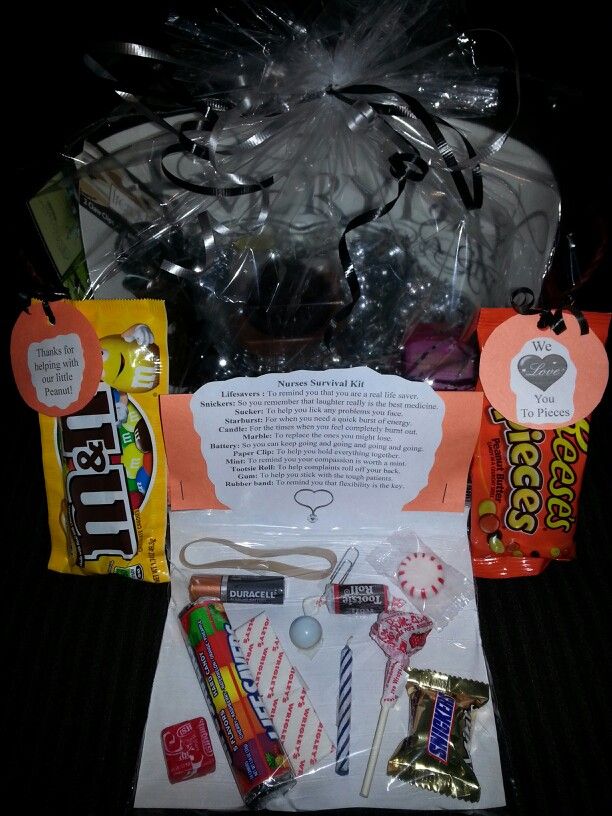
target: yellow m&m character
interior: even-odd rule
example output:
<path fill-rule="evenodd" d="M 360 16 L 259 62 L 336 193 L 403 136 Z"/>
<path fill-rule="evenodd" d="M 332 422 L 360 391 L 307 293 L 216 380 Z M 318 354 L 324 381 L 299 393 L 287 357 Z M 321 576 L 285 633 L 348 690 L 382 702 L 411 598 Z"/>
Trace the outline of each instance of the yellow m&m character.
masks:
<path fill-rule="evenodd" d="M 158 346 L 154 344 L 154 337 L 149 327 L 143 324 L 135 324 L 120 335 L 112 335 L 101 338 L 100 342 L 102 350 L 103 368 L 102 381 L 123 393 L 137 393 L 153 390 L 159 383 L 160 358 Z"/>

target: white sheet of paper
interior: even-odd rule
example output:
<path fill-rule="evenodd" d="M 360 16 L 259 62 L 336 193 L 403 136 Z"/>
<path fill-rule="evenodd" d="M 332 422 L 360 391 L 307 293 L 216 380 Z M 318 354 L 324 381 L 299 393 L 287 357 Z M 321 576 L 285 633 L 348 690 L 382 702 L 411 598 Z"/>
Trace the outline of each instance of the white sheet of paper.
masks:
<path fill-rule="evenodd" d="M 491 701 L 475 713 L 471 749 L 474 769 L 482 790 L 479 804 L 463 803 L 407 784 L 393 783 L 386 774 L 386 762 L 408 731 L 407 695 L 403 693 L 389 717 L 370 795 L 366 800 L 359 793 L 378 716 L 385 661 L 382 651 L 369 639 L 368 630 L 376 618 L 372 615 L 331 615 L 323 608 L 320 615 L 324 636 L 313 658 L 297 649 L 290 642 L 288 631 L 291 621 L 302 613 L 302 599 L 319 593 L 324 583 L 287 578 L 285 604 L 264 607 L 289 657 L 301 674 L 319 716 L 334 739 L 340 651 L 350 636 L 353 653 L 353 681 L 350 773 L 345 777 L 336 776 L 333 760 L 299 779 L 293 790 L 266 803 L 267 809 L 291 811 L 357 807 L 388 809 L 464 809 L 500 807 L 505 803 L 494 713 Z M 171 512 L 172 593 L 151 700 L 134 806 L 145 808 L 204 808 L 217 811 L 241 808 L 242 802 L 200 688 L 177 622 L 177 615 L 186 603 L 189 572 L 179 565 L 178 554 L 184 544 L 203 535 L 243 542 L 260 542 L 265 531 L 239 524 L 234 514 L 199 511 Z M 376 546 L 398 527 L 413 529 L 444 560 L 467 575 L 471 575 L 465 513 L 401 513 L 401 517 L 390 519 L 387 531 L 370 532 L 360 540 L 358 535 L 327 534 L 319 539 L 310 531 L 293 531 L 291 545 L 305 544 L 332 547 L 339 558 L 350 544 L 360 548 L 360 556 L 350 580 L 390 581 L 376 574 L 366 560 L 367 548 Z M 481 680 L 488 680 L 480 639 L 476 607 L 473 601 L 441 631 L 431 633 L 423 650 L 414 657 L 411 664 Z M 198 716 L 206 716 L 218 766 L 213 774 L 172 785 L 168 781 L 159 734 L 164 726 Z M 235 628 L 262 610 L 261 606 L 231 604 L 225 608 Z M 233 551 L 210 542 L 199 552 L 205 561 L 234 557 Z M 287 547 L 287 538 L 279 538 L 275 539 Z M 393 586 L 392 593 L 401 596 L 401 591 Z"/>
<path fill-rule="evenodd" d="M 298 371 L 210 382 L 199 388 L 190 401 L 194 424 L 201 440 L 202 455 L 220 501 L 235 511 L 254 517 L 263 507 L 268 516 L 273 508 L 275 523 L 300 524 L 310 520 L 319 526 L 355 523 L 356 516 L 366 519 L 390 515 L 415 498 L 427 484 L 441 438 L 445 406 L 439 394 L 427 383 L 410 381 L 398 376 L 380 374 L 366 366 L 322 371 Z"/>

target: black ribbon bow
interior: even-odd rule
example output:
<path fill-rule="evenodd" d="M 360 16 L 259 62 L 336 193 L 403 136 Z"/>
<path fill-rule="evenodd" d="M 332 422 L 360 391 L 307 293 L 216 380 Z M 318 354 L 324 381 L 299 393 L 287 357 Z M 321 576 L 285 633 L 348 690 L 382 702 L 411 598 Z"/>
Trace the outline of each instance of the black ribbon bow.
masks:
<path fill-rule="evenodd" d="M 572 313 L 578 322 L 581 335 L 586 335 L 589 331 L 588 321 L 581 310 L 577 307 L 571 296 L 567 296 L 566 304 L 555 308 L 535 307 L 535 295 L 529 287 L 520 287 L 513 291 L 511 297 L 511 304 L 517 313 L 524 315 L 540 314 L 537 326 L 542 330 L 550 328 L 557 335 L 563 333 L 567 328 L 563 314 L 564 308 Z"/>
<path fill-rule="evenodd" d="M 430 113 L 416 98 L 378 84 L 356 84 L 337 88 L 329 87 L 315 94 L 309 94 L 303 102 L 328 93 L 351 107 L 358 101 L 368 113 L 376 117 L 380 127 L 398 150 L 389 157 L 390 174 L 397 181 L 397 193 L 393 199 L 354 217 L 346 226 L 339 240 L 339 257 L 351 296 L 351 302 L 341 308 L 330 320 L 324 338 L 328 345 L 337 326 L 349 316 L 360 297 L 360 288 L 346 240 L 350 232 L 389 213 L 400 198 L 409 180 L 418 183 L 424 179 L 429 168 L 416 146 L 390 123 L 386 117 L 415 118 L 421 122 L 449 172 L 461 201 L 468 210 L 481 208 L 483 200 L 483 183 L 479 164 L 475 164 L 469 171 L 463 171 L 441 129 L 445 126 L 458 134 L 470 159 L 475 159 L 476 153 L 469 141 L 459 130 L 438 116 Z M 163 150 L 160 165 L 166 178 L 174 184 L 193 193 L 217 197 L 228 197 L 261 193 L 274 184 L 273 175 L 261 180 L 232 177 L 238 183 L 228 186 L 201 184 L 179 177 L 168 168 L 165 161 L 171 154 L 188 153 L 203 161 L 211 161 L 211 152 L 206 146 L 186 135 L 185 127 L 176 128 L 163 117 L 149 109 L 137 96 L 120 88 L 117 79 L 93 57 L 88 56 L 87 63 L 97 76 L 112 83 L 118 95 L 159 126 L 175 134 L 176 142 Z M 176 64 L 175 58 L 160 51 L 132 43 L 116 43 L 106 46 L 106 50 L 117 55 L 147 59 L 157 63 Z M 198 103 L 191 106 L 201 115 L 197 129 L 211 132 L 218 119 L 218 112 L 230 110 L 233 106 L 222 100 L 208 99 L 203 109 Z M 261 144 L 275 132 L 280 112 L 268 115 L 266 127 L 237 149 Z M 208 215 L 204 212 L 199 219 L 200 228 L 206 232 L 201 243 L 204 257 L 200 259 L 200 267 L 206 264 L 206 249 L 215 243 Z M 398 99 L 396 104 L 376 100 L 381 96 Z M 263 201 L 262 212 L 266 212 L 267 200 Z M 466 172 L 471 176 L 471 188 L 466 177 Z M 181 267 L 181 274 L 189 271 Z"/>

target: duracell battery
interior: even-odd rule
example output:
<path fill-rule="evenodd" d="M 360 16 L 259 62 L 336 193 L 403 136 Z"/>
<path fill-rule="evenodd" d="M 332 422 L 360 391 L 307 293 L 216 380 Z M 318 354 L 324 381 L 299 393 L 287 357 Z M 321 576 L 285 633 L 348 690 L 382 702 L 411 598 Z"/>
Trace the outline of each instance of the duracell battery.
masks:
<path fill-rule="evenodd" d="M 224 603 L 283 604 L 284 600 L 284 576 L 245 576 L 223 575 L 193 575 L 189 583 L 189 597 L 193 601 L 199 598 L 208 598 L 220 601 Z"/>

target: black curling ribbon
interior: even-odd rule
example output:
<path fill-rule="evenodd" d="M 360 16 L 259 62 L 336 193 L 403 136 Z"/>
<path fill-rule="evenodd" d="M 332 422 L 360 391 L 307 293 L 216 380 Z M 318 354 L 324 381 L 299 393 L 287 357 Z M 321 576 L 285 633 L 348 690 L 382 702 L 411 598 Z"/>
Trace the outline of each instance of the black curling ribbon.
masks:
<path fill-rule="evenodd" d="M 417 99 L 382 86 L 365 84 L 346 86 L 340 89 L 327 89 L 330 94 L 352 107 L 355 100 L 349 95 L 365 97 L 364 101 L 379 115 L 408 117 L 411 113 L 420 120 L 430 135 L 438 151 L 444 160 L 463 203 L 469 210 L 481 208 L 483 199 L 483 187 L 479 164 L 472 171 L 472 187 L 471 191 L 452 151 L 437 124 L 443 124 L 458 132 L 471 159 L 476 155 L 471 144 L 460 132 L 440 118 L 432 116 Z M 334 332 L 338 325 L 350 315 L 360 296 L 359 284 L 347 245 L 346 237 L 348 233 L 387 214 L 395 205 L 401 196 L 408 181 L 420 182 L 424 179 L 430 166 L 422 159 L 416 146 L 383 119 L 386 135 L 401 149 L 389 157 L 391 175 L 398 183 L 397 194 L 395 198 L 378 208 L 367 211 L 353 218 L 344 230 L 339 242 L 339 256 L 351 294 L 352 301 L 340 309 L 332 319 L 325 334 L 325 342 L 329 346 Z M 392 94 L 403 100 L 405 106 L 377 103 L 369 97 L 377 94 Z"/>
<path fill-rule="evenodd" d="M 550 328 L 556 336 L 562 334 L 567 328 L 563 314 L 564 308 L 572 313 L 579 325 L 581 335 L 586 335 L 589 331 L 588 322 L 582 311 L 578 308 L 572 298 L 568 296 L 566 304 L 553 309 L 535 306 L 535 295 L 529 287 L 521 287 L 513 290 L 511 297 L 511 304 L 517 313 L 523 315 L 540 315 L 537 325 L 542 330 Z"/>
<path fill-rule="evenodd" d="M 360 296 L 360 289 L 358 280 L 346 241 L 347 234 L 361 226 L 385 215 L 392 209 L 403 193 L 406 183 L 410 180 L 417 182 L 424 178 L 429 168 L 415 148 L 411 153 L 395 153 L 389 159 L 392 175 L 398 181 L 397 195 L 393 199 L 377 209 L 373 209 L 360 214 L 352 219 L 345 228 L 339 242 L 339 256 L 351 294 L 352 301 L 341 308 L 331 320 L 325 333 L 324 342 L 329 346 L 333 335 L 339 323 L 348 317 L 352 311 Z"/>
<path fill-rule="evenodd" d="M 437 151 L 442 158 L 452 178 L 463 204 L 468 210 L 479 209 L 483 201 L 483 183 L 479 164 L 475 165 L 471 172 L 472 178 L 472 191 L 469 187 L 450 146 L 440 129 L 439 125 L 447 127 L 459 135 L 470 159 L 475 158 L 476 152 L 467 138 L 456 128 L 441 118 L 432 114 L 414 97 L 377 84 L 359 84 L 346 86 L 337 90 L 331 89 L 329 93 L 350 105 L 355 101 L 346 95 L 356 95 L 365 99 L 375 112 L 381 115 L 408 118 L 415 117 L 421 122 L 427 131 Z M 404 101 L 403 105 L 386 104 L 374 101 L 370 97 L 381 94 L 394 96 Z M 408 143 L 412 149 L 417 150 L 405 137 L 394 132 Z"/>
<path fill-rule="evenodd" d="M 483 185 L 480 166 L 477 162 L 471 169 L 471 188 L 440 126 L 447 127 L 458 134 L 470 159 L 475 159 L 476 153 L 468 139 L 456 128 L 436 115 L 432 115 L 416 98 L 377 84 L 356 84 L 337 88 L 329 87 L 319 93 L 309 94 L 304 102 L 328 93 L 351 107 L 358 100 L 365 103 L 377 114 L 386 134 L 400 150 L 389 157 L 390 173 L 397 182 L 397 195 L 390 201 L 358 215 L 349 221 L 340 238 L 338 248 L 340 260 L 351 296 L 351 302 L 341 308 L 330 321 L 325 334 L 325 341 L 328 346 L 338 324 L 347 318 L 353 310 L 360 297 L 360 287 L 345 237 L 352 231 L 387 214 L 400 198 L 408 181 L 421 182 L 429 169 L 414 144 L 382 117 L 417 118 L 425 128 L 436 150 L 444 162 L 464 206 L 469 210 L 480 209 L 483 201 Z M 208 196 L 227 197 L 262 192 L 274 183 L 273 175 L 261 180 L 250 179 L 230 187 L 199 184 L 179 177 L 167 168 L 165 161 L 169 156 L 182 152 L 194 155 L 204 161 L 210 161 L 210 151 L 171 125 L 162 117 L 152 111 L 135 96 L 119 89 L 117 80 L 90 55 L 86 61 L 97 76 L 113 83 L 119 96 L 160 126 L 176 134 L 177 142 L 164 150 L 161 159 L 161 167 L 164 174 L 172 183 L 191 192 Z M 163 52 L 133 43 L 117 43 L 107 46 L 107 50 L 123 56 L 141 58 L 160 63 L 181 64 L 175 58 Z M 232 105 L 216 99 L 207 99 L 205 111 L 201 111 L 199 105 L 192 106 L 202 114 L 201 129 L 211 131 L 217 119 L 217 111 L 228 111 Z M 271 114 L 269 118 L 271 124 L 248 140 L 255 145 L 263 144 L 274 132 L 278 114 Z M 380 95 L 391 96 L 399 100 L 398 104 L 383 103 L 372 98 Z"/>
<path fill-rule="evenodd" d="M 62 300 L 68 297 L 68 293 L 61 285 L 54 289 L 54 284 L 47 283 L 40 278 L 40 276 L 31 270 L 30 273 L 31 278 L 30 285 L 17 293 L 20 310 L 30 314 L 29 310 L 33 299 L 40 300 L 43 311 L 51 325 L 56 325 L 56 319 L 52 309 L 51 303 L 57 301 Z"/>

